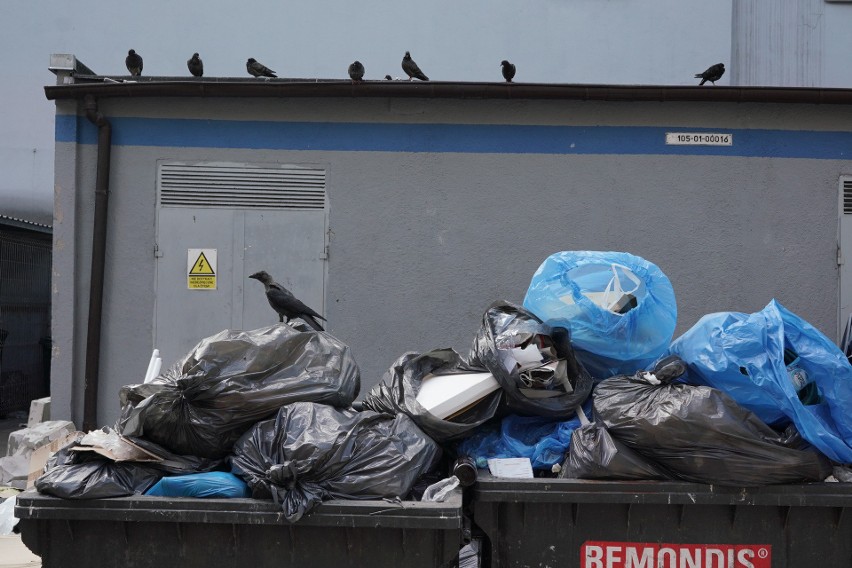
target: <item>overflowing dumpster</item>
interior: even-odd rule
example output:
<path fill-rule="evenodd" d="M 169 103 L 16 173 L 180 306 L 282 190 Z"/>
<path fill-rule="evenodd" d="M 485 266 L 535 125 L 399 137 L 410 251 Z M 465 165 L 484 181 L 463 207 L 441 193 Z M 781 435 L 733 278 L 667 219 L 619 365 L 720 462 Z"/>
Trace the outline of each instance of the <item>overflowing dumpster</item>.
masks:
<path fill-rule="evenodd" d="M 844 483 L 818 483 L 741 488 L 668 481 L 609 481 L 566 479 L 499 480 L 483 472 L 473 490 L 474 521 L 487 537 L 491 568 L 546 566 L 553 568 L 711 568 L 852 567 L 852 486 Z"/>
<path fill-rule="evenodd" d="M 27 547 L 42 558 L 42 567 L 106 568 L 111 567 L 133 568 L 174 566 L 193 567 L 332 566 L 336 568 L 372 566 L 379 567 L 415 567 L 432 568 L 453 565 L 461 547 L 463 535 L 462 498 L 460 490 L 455 490 L 443 503 L 413 502 L 331 500 L 325 502 L 294 524 L 287 522 L 280 506 L 271 501 L 252 499 L 210 499 L 137 496 L 86 500 L 66 500 L 29 491 L 18 495 L 16 510 L 23 540 Z"/>

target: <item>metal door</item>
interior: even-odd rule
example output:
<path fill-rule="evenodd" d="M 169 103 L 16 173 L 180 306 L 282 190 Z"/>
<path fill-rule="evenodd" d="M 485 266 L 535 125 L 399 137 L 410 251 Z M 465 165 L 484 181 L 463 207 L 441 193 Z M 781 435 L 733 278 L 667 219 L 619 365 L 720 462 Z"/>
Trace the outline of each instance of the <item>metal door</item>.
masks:
<path fill-rule="evenodd" d="M 247 277 L 256 271 L 265 270 L 322 315 L 325 307 L 326 212 L 323 170 L 291 166 L 218 163 L 187 163 L 165 162 L 158 165 L 157 258 L 154 342 L 166 367 L 185 354 L 202 339 L 225 329 L 253 329 L 277 322 L 278 316 L 267 303 L 262 283 Z M 189 289 L 188 282 L 188 249 L 216 249 L 215 289 Z"/>
<path fill-rule="evenodd" d="M 843 330 L 852 312 L 852 266 L 850 262 L 852 258 L 852 177 L 841 177 L 839 185 L 839 209 L 840 217 L 839 228 L 837 261 L 839 265 L 839 300 L 838 333 L 837 337 L 841 337 Z"/>

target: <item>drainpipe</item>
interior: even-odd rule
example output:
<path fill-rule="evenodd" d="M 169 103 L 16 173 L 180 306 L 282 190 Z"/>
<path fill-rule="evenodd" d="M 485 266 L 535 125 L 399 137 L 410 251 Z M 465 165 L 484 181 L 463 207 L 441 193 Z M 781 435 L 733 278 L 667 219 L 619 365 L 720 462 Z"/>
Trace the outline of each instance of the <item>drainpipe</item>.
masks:
<path fill-rule="evenodd" d="M 86 346 L 86 357 L 83 418 L 83 430 L 87 432 L 98 428 L 97 415 L 101 329 L 106 240 L 111 141 L 111 124 L 98 110 L 97 100 L 91 95 L 86 95 L 85 100 L 86 118 L 98 127 L 97 165 L 91 269 L 89 301 L 88 330 Z"/>

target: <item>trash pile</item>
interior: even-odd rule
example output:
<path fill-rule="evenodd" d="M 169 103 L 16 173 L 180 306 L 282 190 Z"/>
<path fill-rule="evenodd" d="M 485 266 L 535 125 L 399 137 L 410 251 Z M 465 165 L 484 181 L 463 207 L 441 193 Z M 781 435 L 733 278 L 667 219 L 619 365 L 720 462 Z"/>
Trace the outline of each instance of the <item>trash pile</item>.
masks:
<path fill-rule="evenodd" d="M 474 484 L 478 469 L 488 468 L 494 476 L 640 480 L 676 480 L 738 487 L 826 480 L 835 468 L 852 463 L 852 368 L 849 357 L 815 328 L 773 300 L 761 312 L 709 314 L 672 342 L 678 311 L 671 282 L 655 264 L 628 253 L 569 251 L 550 255 L 534 274 L 522 305 L 496 300 L 485 311 L 468 355 L 447 348 L 405 353 L 394 361 L 379 383 L 357 402 L 361 375 L 348 347 L 331 335 L 296 320 L 250 331 L 225 331 L 205 339 L 169 369 L 140 384 L 120 389 L 121 417 L 115 427 L 78 435 L 52 456 L 34 485 L 40 492 L 72 500 L 132 495 L 269 499 L 280 505 L 286 519 L 294 523 L 327 499 L 442 500 L 452 489 Z"/>

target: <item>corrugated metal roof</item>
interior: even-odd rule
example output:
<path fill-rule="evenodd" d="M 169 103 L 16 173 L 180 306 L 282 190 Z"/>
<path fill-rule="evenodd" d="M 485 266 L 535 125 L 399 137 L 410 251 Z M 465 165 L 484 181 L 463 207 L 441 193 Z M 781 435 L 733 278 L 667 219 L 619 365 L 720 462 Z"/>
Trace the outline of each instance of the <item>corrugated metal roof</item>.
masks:
<path fill-rule="evenodd" d="M 28 220 L 0 214 L 0 224 L 44 232 L 52 232 L 52 227 L 53 226 Z"/>

